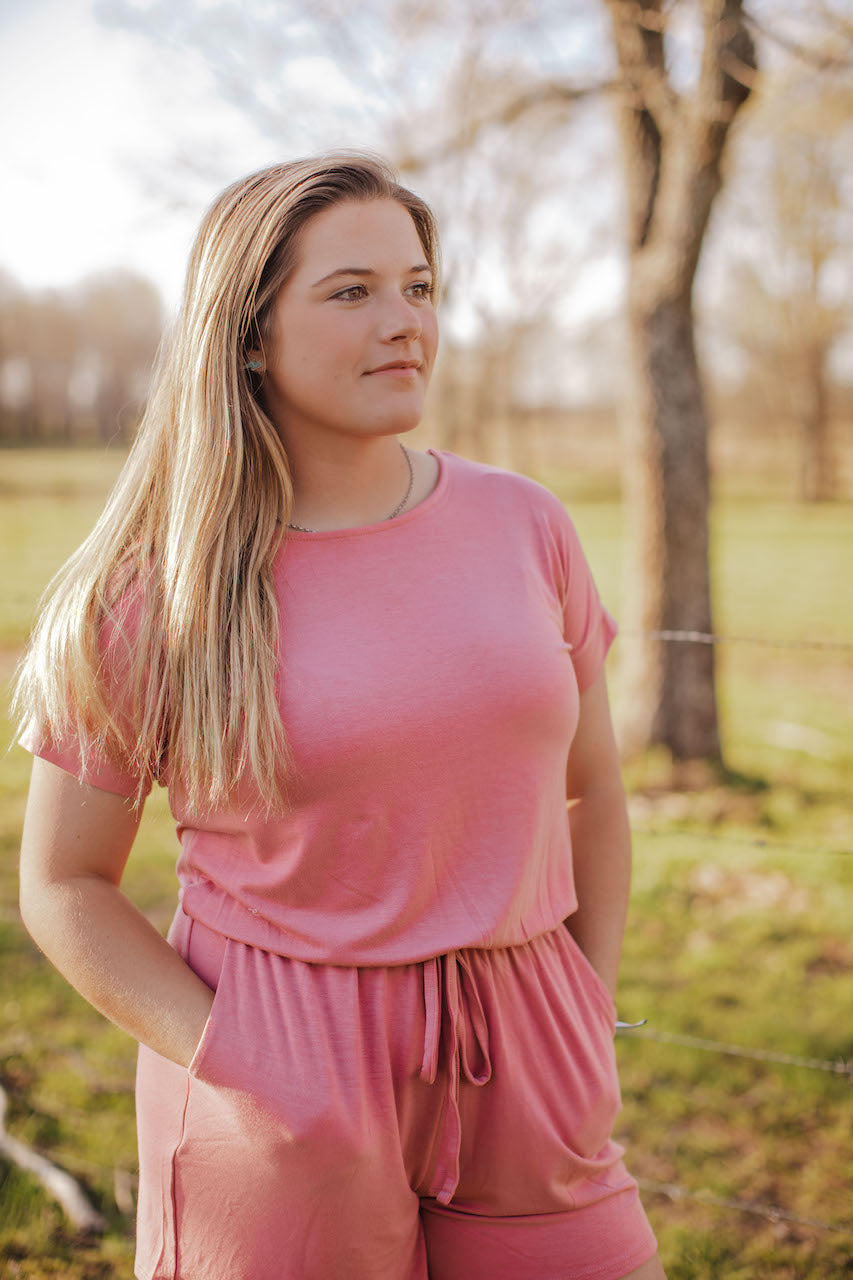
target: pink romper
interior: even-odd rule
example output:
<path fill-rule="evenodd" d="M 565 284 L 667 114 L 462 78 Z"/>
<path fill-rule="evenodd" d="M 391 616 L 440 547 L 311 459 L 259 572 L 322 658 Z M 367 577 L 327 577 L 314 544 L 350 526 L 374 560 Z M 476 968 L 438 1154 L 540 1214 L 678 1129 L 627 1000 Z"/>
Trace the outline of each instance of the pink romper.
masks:
<path fill-rule="evenodd" d="M 135 1277 L 145 1280 L 619 1280 L 656 1253 L 656 1241 L 611 1130 L 621 1106 L 613 1039 L 616 1011 L 611 995 L 564 925 L 576 908 L 565 786 L 566 758 L 577 723 L 579 694 L 599 675 L 618 626 L 601 603 L 573 524 L 554 493 L 524 476 L 431 448 L 441 467 L 437 485 L 423 502 L 393 520 L 341 531 L 288 533 L 274 564 L 281 623 L 279 697 L 297 768 L 288 815 L 266 821 L 249 802 L 226 812 L 190 813 L 167 764 L 163 775 L 180 843 L 178 904 L 167 939 L 216 994 L 203 1037 L 187 1070 L 140 1044 L 136 1088 L 139 1176 Z M 83 774 L 74 742 L 48 743 L 32 726 L 20 743 L 96 786 L 130 796 L 136 777 L 102 756 Z M 132 608 L 106 637 L 112 685 L 120 697 L 122 645 L 132 633 Z"/>

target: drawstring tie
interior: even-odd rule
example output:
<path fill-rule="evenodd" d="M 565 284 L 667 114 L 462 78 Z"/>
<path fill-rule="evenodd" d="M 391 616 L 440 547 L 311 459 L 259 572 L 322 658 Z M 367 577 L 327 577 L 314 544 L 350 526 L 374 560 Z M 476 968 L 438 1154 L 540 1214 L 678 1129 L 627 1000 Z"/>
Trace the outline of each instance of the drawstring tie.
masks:
<path fill-rule="evenodd" d="M 436 1082 L 442 1026 L 445 1012 L 449 1039 L 448 1089 L 445 1095 L 440 1123 L 442 1137 L 434 1183 L 436 1200 L 444 1204 L 449 1203 L 458 1185 L 461 1141 L 461 1123 L 459 1107 L 460 1065 L 466 1079 L 473 1085 L 483 1085 L 491 1078 L 492 1068 L 489 1056 L 489 1037 L 485 1015 L 469 961 L 460 951 L 452 951 L 423 962 L 424 995 L 426 1018 L 424 1049 L 420 1078 L 431 1085 Z"/>

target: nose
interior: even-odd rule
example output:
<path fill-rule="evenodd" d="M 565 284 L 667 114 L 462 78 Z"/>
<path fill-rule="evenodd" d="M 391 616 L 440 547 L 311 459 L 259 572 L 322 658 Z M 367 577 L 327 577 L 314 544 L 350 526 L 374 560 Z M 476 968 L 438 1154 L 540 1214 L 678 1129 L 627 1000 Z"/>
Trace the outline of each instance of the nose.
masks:
<path fill-rule="evenodd" d="M 379 335 L 382 341 L 393 341 L 397 340 L 410 341 L 419 337 L 421 333 L 421 321 L 417 306 L 399 293 L 392 294 L 382 307 L 379 328 Z"/>

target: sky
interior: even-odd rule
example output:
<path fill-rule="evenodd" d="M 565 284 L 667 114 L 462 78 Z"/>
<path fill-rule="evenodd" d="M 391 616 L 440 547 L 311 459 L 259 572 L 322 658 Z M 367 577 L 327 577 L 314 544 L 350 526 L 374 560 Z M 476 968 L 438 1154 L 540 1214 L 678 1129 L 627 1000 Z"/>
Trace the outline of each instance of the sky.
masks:
<path fill-rule="evenodd" d="M 152 41 L 151 0 L 133 0 L 139 30 L 102 20 L 112 0 L 0 0 L 0 112 L 6 127 L 0 131 L 0 267 L 26 288 L 65 288 L 89 273 L 114 268 L 134 270 L 155 281 L 170 314 L 177 308 L 192 240 L 205 208 L 229 180 L 283 158 L 281 148 L 245 112 L 228 101 L 201 54 L 180 39 Z M 233 43 L 238 76 L 243 58 L 263 72 L 265 58 L 275 69 L 272 81 L 288 111 L 286 155 L 307 154 L 335 144 L 382 147 L 383 109 L 359 60 L 383 83 L 382 29 L 366 31 L 363 46 L 350 60 L 356 74 L 347 77 L 312 44 L 312 27 L 297 20 L 282 24 L 279 50 L 253 44 L 250 26 Z M 560 304 L 570 332 L 617 304 L 624 276 L 617 253 L 579 263 Z M 443 330 L 464 340 L 478 332 L 483 322 L 471 295 L 485 277 L 491 302 L 501 274 L 487 244 L 478 241 L 476 258 L 462 254 L 470 274 L 450 311 L 443 311 Z M 548 382 L 570 398 L 586 398 L 596 378 L 592 363 L 544 358 Z M 404 94 L 416 97 L 419 84 L 432 93 L 431 52 L 419 42 L 415 66 L 405 66 Z M 217 11 L 238 21 L 278 0 L 231 1 Z M 544 224 L 552 237 L 569 238 L 574 214 L 561 205 Z M 568 26 L 579 71 L 593 56 L 574 22 Z M 181 29 L 167 12 L 157 29 L 165 36 Z M 559 357 L 561 336 L 554 331 L 547 341 Z M 555 53 L 546 45 L 532 57 L 542 60 Z M 508 60 L 520 56 L 516 47 L 503 51 Z M 262 96 L 256 104 L 259 116 L 267 105 Z M 446 222 L 441 223 L 446 249 L 449 238 Z M 585 236 L 580 217 L 575 239 Z M 295 11 L 282 3 L 273 13 Z M 500 305 L 513 309 L 510 295 Z M 530 392 L 540 394 L 535 377 Z"/>
<path fill-rule="evenodd" d="M 191 241 L 203 210 L 226 181 L 283 156 L 241 110 L 226 101 L 199 53 L 162 46 L 139 32 L 106 25 L 95 18 L 94 0 L 0 0 L 0 112 L 7 126 L 0 132 L 0 177 L 5 195 L 0 205 L 0 265 L 27 287 L 66 286 L 90 271 L 116 266 L 137 270 L 155 280 L 170 308 L 177 302 Z M 283 77 L 295 101 L 324 100 L 327 110 L 326 135 L 320 137 L 321 145 L 380 145 L 378 109 L 373 111 L 368 87 L 362 94 L 330 60 L 299 46 L 297 37 Z M 613 262 L 598 267 L 587 285 L 590 297 L 615 290 Z M 305 153 L 315 149 L 309 129 L 300 130 L 294 112 L 290 140 Z M 191 161 L 179 169 L 178 156 Z"/>
<path fill-rule="evenodd" d="M 299 20 L 300 6 L 272 0 L 217 0 L 217 18 L 238 24 L 239 37 L 221 60 L 233 57 L 236 78 L 257 66 L 262 89 L 274 85 L 279 99 L 268 104 L 261 93 L 255 104 L 256 116 L 284 107 L 287 125 L 285 147 L 229 100 L 200 53 L 184 40 L 150 40 L 152 10 L 165 33 L 181 9 L 167 0 L 128 0 L 136 30 L 97 19 L 115 0 L 0 0 L 0 184 L 0 267 L 27 288 L 66 287 L 90 272 L 113 268 L 133 269 L 155 281 L 170 312 L 178 303 L 191 242 L 204 209 L 227 181 L 269 163 L 336 144 L 382 147 L 382 103 L 371 97 L 370 73 L 382 73 L 382 29 L 367 32 L 362 48 L 348 58 L 354 74 L 345 76 L 311 41 L 311 23 Z M 625 283 L 625 260 L 618 234 L 611 231 L 612 251 L 575 254 L 558 318 L 570 333 L 616 309 Z M 564 242 L 582 244 L 595 203 L 611 219 L 620 188 L 615 164 L 585 174 L 580 160 L 576 178 L 562 188 L 543 224 L 545 234 Z M 564 67 L 568 45 L 576 78 L 593 78 L 608 42 L 567 13 L 563 29 L 566 41 L 554 63 Z M 523 46 L 494 52 L 542 73 L 556 53 L 531 29 Z M 263 10 L 291 16 L 272 26 L 280 38 L 276 49 L 254 41 L 248 17 Z M 436 77 L 427 43 L 406 69 L 406 95 Z M 675 49 L 671 71 L 679 88 L 690 80 L 697 52 L 685 38 Z M 482 278 L 500 277 L 486 242 L 478 242 L 471 262 Z M 475 330 L 473 314 L 466 318 L 463 298 L 449 318 L 459 337 Z M 585 122 L 587 143 L 598 124 Z M 197 0 L 197 8 L 210 10 L 213 0 Z"/>
<path fill-rule="evenodd" d="M 4 197 L 0 205 L 0 265 L 27 287 L 65 286 L 90 271 L 113 267 L 135 269 L 153 278 L 170 305 L 177 299 L 192 236 L 209 192 L 178 202 L 186 207 L 168 207 L 168 194 L 152 188 L 151 175 L 172 165 L 176 144 L 175 120 L 200 118 L 223 147 L 241 151 L 250 169 L 263 146 L 237 109 L 220 99 L 210 74 L 199 58 L 162 51 L 136 33 L 104 27 L 95 20 L 89 0 L 28 0 L 27 4 L 4 1 L 0 9 L 0 115 L 6 125 L 0 133 L 0 167 Z"/>

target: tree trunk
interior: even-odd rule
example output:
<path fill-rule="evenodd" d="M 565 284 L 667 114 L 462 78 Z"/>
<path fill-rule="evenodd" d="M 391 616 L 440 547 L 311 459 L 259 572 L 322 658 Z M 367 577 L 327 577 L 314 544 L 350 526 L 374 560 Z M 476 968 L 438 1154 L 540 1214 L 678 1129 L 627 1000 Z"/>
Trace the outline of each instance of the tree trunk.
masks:
<path fill-rule="evenodd" d="M 667 19 L 660 0 L 604 0 L 611 14 L 615 46 L 623 81 L 619 117 L 627 202 L 629 361 L 628 398 L 623 415 L 627 546 L 623 630 L 629 633 L 622 648 L 620 671 L 624 710 L 619 723 L 620 746 L 626 756 L 658 744 L 668 749 L 675 764 L 688 761 L 722 762 L 716 706 L 714 647 L 703 641 L 665 639 L 657 633 L 672 630 L 712 633 L 708 545 L 709 470 L 707 413 L 695 351 L 691 298 L 694 278 L 711 209 L 721 186 L 720 162 L 729 126 L 750 91 L 742 77 L 755 67 L 754 47 L 743 23 L 740 0 L 702 0 L 704 40 L 698 83 L 691 97 L 676 92 L 667 76 L 664 40 Z"/>
<path fill-rule="evenodd" d="M 707 643 L 667 641 L 648 633 L 667 629 L 713 632 L 710 599 L 708 536 L 709 473 L 706 414 L 693 340 L 693 320 L 689 299 L 650 298 L 633 303 L 629 311 L 632 402 L 623 417 L 625 470 L 624 481 L 627 538 L 623 592 L 624 614 L 636 634 L 623 646 L 620 671 L 625 712 L 620 725 L 623 750 L 629 755 L 653 743 L 665 743 L 675 760 L 722 758 L 717 720 L 713 645 Z"/>
<path fill-rule="evenodd" d="M 806 353 L 805 370 L 804 402 L 800 417 L 801 437 L 801 500 L 806 502 L 829 501 L 834 495 L 835 480 L 829 429 L 826 382 L 826 350 L 817 343 Z"/>

